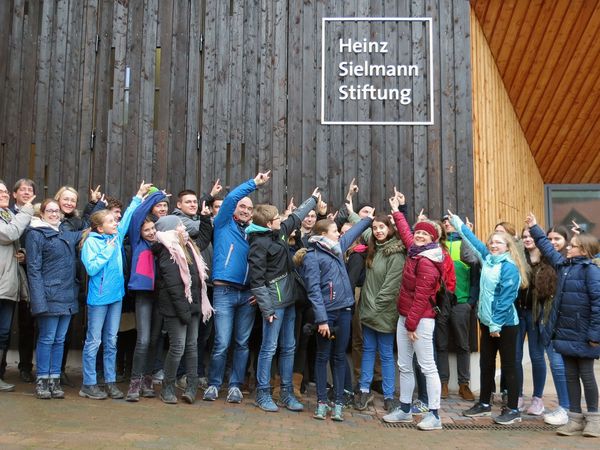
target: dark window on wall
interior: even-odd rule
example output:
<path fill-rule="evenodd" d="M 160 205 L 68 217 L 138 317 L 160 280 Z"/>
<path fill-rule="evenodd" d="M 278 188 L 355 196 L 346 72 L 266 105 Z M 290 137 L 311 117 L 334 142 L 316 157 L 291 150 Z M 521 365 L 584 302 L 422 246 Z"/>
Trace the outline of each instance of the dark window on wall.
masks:
<path fill-rule="evenodd" d="M 545 185 L 546 215 L 546 223 L 550 226 L 565 225 L 569 230 L 573 225 L 572 221 L 574 221 L 582 228 L 600 239 L 600 184 L 583 184 L 579 185 L 561 184 Z"/>

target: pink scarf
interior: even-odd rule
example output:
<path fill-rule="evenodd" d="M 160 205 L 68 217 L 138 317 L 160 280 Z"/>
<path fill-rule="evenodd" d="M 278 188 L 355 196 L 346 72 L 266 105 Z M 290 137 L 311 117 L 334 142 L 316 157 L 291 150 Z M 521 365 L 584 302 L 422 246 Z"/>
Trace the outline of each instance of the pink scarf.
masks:
<path fill-rule="evenodd" d="M 185 287 L 185 294 L 190 305 L 193 301 L 191 293 L 192 280 L 189 268 L 184 251 L 180 244 L 177 230 L 171 230 L 163 232 L 157 231 L 156 235 L 159 242 L 166 247 L 170 254 L 173 261 L 178 265 L 181 277 Z M 186 246 L 193 256 L 200 277 L 201 287 L 201 309 L 204 323 L 208 322 L 214 311 L 207 297 L 207 288 L 206 284 L 207 272 L 207 267 L 202 257 L 190 242 L 186 242 Z"/>

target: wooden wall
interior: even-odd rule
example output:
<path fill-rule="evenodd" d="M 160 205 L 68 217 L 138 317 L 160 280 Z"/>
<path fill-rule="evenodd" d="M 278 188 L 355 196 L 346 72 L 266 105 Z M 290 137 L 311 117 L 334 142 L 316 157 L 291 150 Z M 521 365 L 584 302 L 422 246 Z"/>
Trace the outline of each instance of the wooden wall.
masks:
<path fill-rule="evenodd" d="M 264 169 L 273 169 L 273 181 L 258 194 L 258 200 L 284 205 L 290 197 L 307 196 L 316 184 L 323 188 L 331 204 L 340 205 L 350 179 L 356 177 L 360 187 L 359 202 L 369 202 L 382 209 L 394 185 L 406 193 L 412 212 L 423 208 L 436 218 L 447 208 L 472 216 L 473 206 L 469 3 L 461 0 L 193 0 L 10 0 L 0 1 L 0 175 L 10 183 L 22 175 L 36 179 L 50 195 L 62 184 L 72 184 L 82 191 L 101 183 L 106 191 L 125 199 L 131 195 L 142 178 L 174 192 L 186 187 L 207 191 L 216 177 L 230 187 Z M 321 18 L 342 16 L 433 17 L 435 124 L 431 126 L 322 126 L 319 121 Z M 411 39 L 422 47 L 425 37 L 414 34 Z M 387 38 L 398 38 L 391 26 Z"/>
<path fill-rule="evenodd" d="M 473 12 L 471 19 L 471 41 L 473 68 L 473 138 L 475 174 L 475 222 L 477 235 L 485 239 L 499 221 L 509 221 L 516 225 L 518 233 L 522 228 L 526 214 L 532 210 L 541 224 L 544 219 L 544 184 L 497 67 L 479 21 Z"/>

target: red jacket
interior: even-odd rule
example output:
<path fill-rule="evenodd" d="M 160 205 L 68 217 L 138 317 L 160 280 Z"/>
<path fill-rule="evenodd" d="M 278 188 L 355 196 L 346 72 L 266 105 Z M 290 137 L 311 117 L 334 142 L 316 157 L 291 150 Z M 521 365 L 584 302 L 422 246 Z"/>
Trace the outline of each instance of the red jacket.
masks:
<path fill-rule="evenodd" d="M 414 257 L 407 257 L 404 268 L 401 287 L 397 303 L 397 309 L 400 315 L 406 317 L 405 326 L 408 331 L 415 331 L 421 318 L 435 318 L 436 314 L 433 309 L 431 300 L 435 303 L 435 297 L 440 285 L 441 274 L 445 272 L 444 263 L 445 256 L 440 247 L 426 250 Z M 400 236 L 406 248 L 410 249 L 414 240 L 411 230 L 402 213 L 394 212 L 393 217 Z M 450 289 L 449 283 L 447 283 L 448 289 Z"/>

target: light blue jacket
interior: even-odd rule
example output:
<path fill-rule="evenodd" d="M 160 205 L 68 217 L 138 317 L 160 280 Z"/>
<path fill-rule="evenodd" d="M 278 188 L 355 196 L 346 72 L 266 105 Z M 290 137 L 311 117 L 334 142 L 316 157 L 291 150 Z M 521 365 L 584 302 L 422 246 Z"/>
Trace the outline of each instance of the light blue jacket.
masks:
<path fill-rule="evenodd" d="M 478 316 L 481 323 L 489 327 L 490 332 L 500 332 L 503 326 L 519 325 L 519 321 L 515 303 L 521 282 L 519 270 L 508 252 L 498 255 L 492 255 L 483 242 L 479 241 L 469 228 L 462 222 L 458 216 L 454 215 L 451 220 L 452 224 L 467 244 L 471 246 L 481 263 L 480 296 L 478 307 Z"/>
<path fill-rule="evenodd" d="M 94 306 L 106 305 L 121 301 L 125 293 L 122 253 L 123 240 L 127 233 L 133 212 L 143 202 L 140 197 L 135 196 L 125 212 L 117 228 L 117 240 L 110 246 L 107 242 L 116 236 L 94 232 L 90 232 L 84 243 L 81 253 L 81 259 L 89 276 L 87 304 Z"/>

